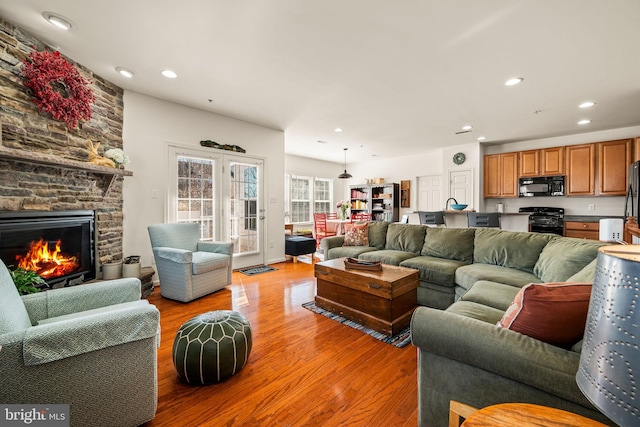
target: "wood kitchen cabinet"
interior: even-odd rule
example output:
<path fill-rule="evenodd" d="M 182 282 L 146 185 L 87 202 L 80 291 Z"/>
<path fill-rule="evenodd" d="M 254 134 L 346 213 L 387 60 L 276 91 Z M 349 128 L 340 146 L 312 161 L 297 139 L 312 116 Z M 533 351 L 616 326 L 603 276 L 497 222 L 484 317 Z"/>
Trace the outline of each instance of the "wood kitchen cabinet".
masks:
<path fill-rule="evenodd" d="M 535 177 L 540 176 L 540 150 L 530 150 L 519 152 L 519 177 Z"/>
<path fill-rule="evenodd" d="M 519 152 L 519 177 L 525 177 L 550 176 L 557 176 L 564 175 L 565 168 L 564 159 L 564 146 L 547 148 L 523 151 Z"/>
<path fill-rule="evenodd" d="M 583 196 L 590 195 L 594 195 L 595 191 L 595 144 L 584 144 L 580 145 L 574 145 L 565 147 L 566 162 L 565 163 L 566 172 L 565 193 L 567 196 L 576 195 Z"/>
<path fill-rule="evenodd" d="M 561 146 L 560 147 L 544 148 L 539 150 L 540 164 L 540 172 L 542 176 L 555 176 L 564 175 L 565 171 L 565 164 L 564 159 L 565 147 Z"/>
<path fill-rule="evenodd" d="M 484 156 L 484 198 L 501 198 L 518 197 L 518 152 L 507 153 Z"/>
<path fill-rule="evenodd" d="M 570 237 L 588 239 L 599 240 L 599 222 L 589 222 L 569 221 L 565 221 L 565 237 Z"/>
<path fill-rule="evenodd" d="M 598 171 L 597 176 L 598 190 L 597 195 L 625 196 L 627 189 L 627 183 L 628 167 L 631 163 L 631 153 L 632 139 L 624 139 L 597 143 L 598 159 Z"/>
<path fill-rule="evenodd" d="M 633 141 L 632 154 L 632 163 L 640 160 L 640 137 L 636 137 Z"/>

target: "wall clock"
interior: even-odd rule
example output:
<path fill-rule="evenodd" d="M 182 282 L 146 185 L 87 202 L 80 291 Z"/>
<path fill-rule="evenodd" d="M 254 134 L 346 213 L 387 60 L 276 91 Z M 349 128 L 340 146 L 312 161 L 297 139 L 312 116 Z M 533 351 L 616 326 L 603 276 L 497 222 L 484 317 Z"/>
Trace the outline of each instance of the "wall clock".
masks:
<path fill-rule="evenodd" d="M 459 152 L 453 156 L 453 161 L 456 165 L 460 165 L 464 163 L 466 159 L 465 153 Z"/>

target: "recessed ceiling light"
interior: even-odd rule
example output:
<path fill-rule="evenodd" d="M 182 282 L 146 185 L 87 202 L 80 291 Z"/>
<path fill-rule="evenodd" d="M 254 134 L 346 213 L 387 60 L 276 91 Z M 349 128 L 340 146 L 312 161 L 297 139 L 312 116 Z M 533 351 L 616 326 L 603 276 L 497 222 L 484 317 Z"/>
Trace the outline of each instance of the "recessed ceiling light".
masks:
<path fill-rule="evenodd" d="M 462 130 L 471 130 L 472 128 L 472 126 L 470 125 L 466 125 L 462 127 Z"/>
<path fill-rule="evenodd" d="M 587 108 L 591 107 L 595 105 L 595 102 L 589 101 L 585 102 L 584 102 L 579 105 L 579 108 Z"/>
<path fill-rule="evenodd" d="M 591 123 L 591 120 L 587 119 L 585 119 L 578 121 L 577 124 L 581 125 L 585 125 Z"/>
<path fill-rule="evenodd" d="M 339 127 L 337 128 L 336 129 L 335 127 L 334 132 L 339 132 L 337 133 L 342 132 L 343 132 L 343 129 Z"/>
<path fill-rule="evenodd" d="M 523 78 L 512 78 L 505 82 L 505 85 L 510 86 L 516 85 L 522 82 L 523 80 Z"/>
<path fill-rule="evenodd" d="M 486 137 L 482 136 L 481 136 L 477 138 L 478 141 L 482 141 L 486 139 Z"/>
<path fill-rule="evenodd" d="M 43 12 L 42 15 L 47 21 L 58 28 L 65 30 L 69 30 L 73 26 L 72 21 L 67 18 L 55 13 L 51 12 Z"/>
<path fill-rule="evenodd" d="M 177 78 L 177 74 L 174 71 L 170 70 L 163 70 L 162 73 L 162 75 L 168 78 L 174 79 Z"/>
<path fill-rule="evenodd" d="M 121 67 L 116 67 L 116 71 L 123 76 L 127 78 L 132 78 L 134 75 L 135 74 L 132 70 Z"/>

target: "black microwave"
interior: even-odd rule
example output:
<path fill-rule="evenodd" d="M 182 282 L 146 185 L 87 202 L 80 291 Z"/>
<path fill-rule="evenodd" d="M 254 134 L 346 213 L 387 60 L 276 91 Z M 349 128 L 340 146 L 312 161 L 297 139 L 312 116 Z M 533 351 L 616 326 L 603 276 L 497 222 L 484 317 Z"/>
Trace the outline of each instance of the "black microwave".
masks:
<path fill-rule="evenodd" d="M 522 197 L 545 196 L 565 196 L 565 189 L 564 185 L 565 181 L 565 176 L 550 176 L 548 177 L 527 177 L 519 179 L 519 196 Z"/>

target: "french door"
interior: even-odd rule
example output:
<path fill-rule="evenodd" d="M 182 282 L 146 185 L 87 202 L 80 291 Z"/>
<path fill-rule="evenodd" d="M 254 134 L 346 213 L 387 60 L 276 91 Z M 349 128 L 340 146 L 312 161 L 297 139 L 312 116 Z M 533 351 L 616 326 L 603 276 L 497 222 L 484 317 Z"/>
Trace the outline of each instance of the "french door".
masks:
<path fill-rule="evenodd" d="M 200 224 L 201 238 L 206 241 L 225 241 L 234 243 L 234 268 L 240 268 L 264 263 L 265 256 L 264 245 L 263 168 L 263 159 L 228 154 L 170 145 L 168 154 L 169 164 L 169 182 L 167 194 L 167 222 L 195 222 Z"/>

